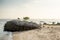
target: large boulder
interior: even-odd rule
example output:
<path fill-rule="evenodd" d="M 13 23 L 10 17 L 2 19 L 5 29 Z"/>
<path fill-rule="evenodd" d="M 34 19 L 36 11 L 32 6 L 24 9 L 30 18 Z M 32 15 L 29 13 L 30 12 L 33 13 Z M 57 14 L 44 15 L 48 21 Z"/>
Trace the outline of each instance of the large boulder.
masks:
<path fill-rule="evenodd" d="M 29 30 L 38 29 L 39 27 L 39 25 L 35 23 L 31 22 L 24 21 L 16 20 L 10 20 L 12 21 L 8 21 L 4 26 L 4 31 L 13 32 L 21 31 L 25 31 Z"/>

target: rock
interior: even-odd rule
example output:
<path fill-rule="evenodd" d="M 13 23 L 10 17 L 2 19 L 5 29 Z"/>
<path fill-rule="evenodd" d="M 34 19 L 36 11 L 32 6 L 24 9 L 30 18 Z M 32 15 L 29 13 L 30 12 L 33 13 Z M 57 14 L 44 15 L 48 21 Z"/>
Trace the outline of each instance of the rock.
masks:
<path fill-rule="evenodd" d="M 8 21 L 4 26 L 4 31 L 16 32 L 17 31 L 26 31 L 35 29 L 39 28 L 39 25 L 35 23 L 26 21 L 14 20 L 10 20 L 12 21 Z"/>

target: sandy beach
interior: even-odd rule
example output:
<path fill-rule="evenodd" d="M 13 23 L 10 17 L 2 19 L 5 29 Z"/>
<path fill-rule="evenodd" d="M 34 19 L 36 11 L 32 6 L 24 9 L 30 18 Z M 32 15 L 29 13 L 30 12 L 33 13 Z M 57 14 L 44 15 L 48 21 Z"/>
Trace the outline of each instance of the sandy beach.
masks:
<path fill-rule="evenodd" d="M 21 32 L 22 33 L 17 32 L 13 33 L 13 39 L 16 40 L 60 40 L 60 31 L 58 29 L 54 28 L 53 29 L 49 28 L 42 28 L 41 30 L 39 29 L 29 31 Z"/>

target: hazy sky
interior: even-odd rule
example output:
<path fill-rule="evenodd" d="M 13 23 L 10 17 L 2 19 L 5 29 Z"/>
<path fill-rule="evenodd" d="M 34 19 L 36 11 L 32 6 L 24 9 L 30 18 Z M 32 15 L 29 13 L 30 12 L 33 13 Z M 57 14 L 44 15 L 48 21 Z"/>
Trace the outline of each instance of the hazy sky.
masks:
<path fill-rule="evenodd" d="M 60 19 L 60 0 L 0 0 L 0 20 L 2 18 L 6 18 L 4 19 L 9 18 L 15 18 L 20 17 L 21 18 L 27 16 L 31 18 L 37 19 L 35 18 L 46 19 Z"/>

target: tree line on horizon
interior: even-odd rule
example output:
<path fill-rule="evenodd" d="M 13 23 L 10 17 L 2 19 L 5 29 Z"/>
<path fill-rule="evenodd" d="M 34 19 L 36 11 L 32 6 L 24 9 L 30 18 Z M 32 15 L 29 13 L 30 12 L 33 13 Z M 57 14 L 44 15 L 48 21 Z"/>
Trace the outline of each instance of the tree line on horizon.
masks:
<path fill-rule="evenodd" d="M 58 22 L 55 24 L 55 22 L 52 22 L 52 25 L 56 25 L 60 25 L 60 23 Z M 44 22 L 43 24 L 45 25 L 48 24 Z"/>
<path fill-rule="evenodd" d="M 24 22 L 25 21 L 30 19 L 30 17 L 23 17 Z M 53 26 L 54 25 L 60 25 L 60 22 L 58 22 L 55 24 L 55 22 L 52 22 Z M 49 24 L 43 21 L 44 23 L 42 24 Z M 19 17 L 18 19 L 20 19 Z"/>
<path fill-rule="evenodd" d="M 23 21 L 24 19 L 25 21 L 31 19 L 28 17 L 23 17 Z M 16 18 L 19 19 L 20 21 L 20 18 Z"/>

